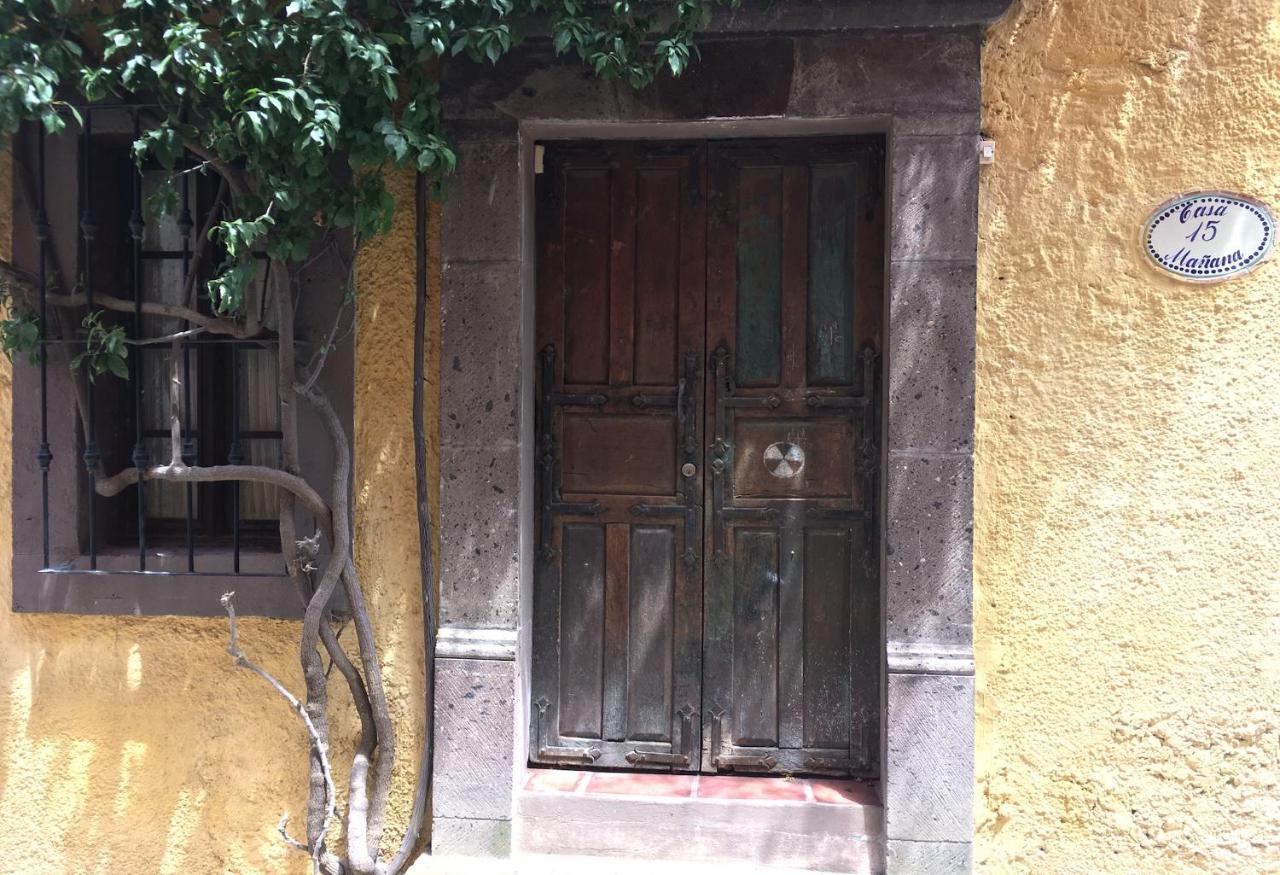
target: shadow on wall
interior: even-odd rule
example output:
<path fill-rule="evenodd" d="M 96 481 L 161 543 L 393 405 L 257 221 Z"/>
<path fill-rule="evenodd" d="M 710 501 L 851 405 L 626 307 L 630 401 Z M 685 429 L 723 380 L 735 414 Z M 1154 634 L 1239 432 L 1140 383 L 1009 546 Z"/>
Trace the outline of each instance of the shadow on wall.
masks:
<path fill-rule="evenodd" d="M 301 813 L 305 797 L 306 738 L 283 704 L 250 674 L 234 667 L 225 651 L 225 627 L 217 622 L 164 617 L 145 620 L 12 615 L 6 607 L 0 615 L 0 679 L 6 694 L 0 740 L 0 859 L 23 862 L 22 871 L 56 875 L 79 873 L 303 873 L 306 859 L 283 845 L 274 828 L 284 808 Z M 246 619 L 242 633 L 246 648 L 271 671 L 298 687 L 293 624 Z"/>

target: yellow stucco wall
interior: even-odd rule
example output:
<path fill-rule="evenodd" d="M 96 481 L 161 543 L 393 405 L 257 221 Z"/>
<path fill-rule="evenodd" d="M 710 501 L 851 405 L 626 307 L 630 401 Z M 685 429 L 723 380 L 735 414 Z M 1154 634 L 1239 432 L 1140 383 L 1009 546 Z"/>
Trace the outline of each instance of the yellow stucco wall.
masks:
<path fill-rule="evenodd" d="M 1137 246 L 1138 229 L 1153 206 L 1184 189 L 1228 188 L 1280 205 L 1280 2 L 1268 0 L 1024 0 L 990 33 L 984 59 L 984 126 L 998 142 L 998 163 L 983 169 L 979 288 L 976 550 L 979 711 L 977 863 L 990 873 L 1247 873 L 1280 871 L 1280 262 L 1275 257 L 1248 278 L 1210 287 L 1172 282 L 1147 267 Z"/>
<path fill-rule="evenodd" d="M 282 845 L 275 825 L 283 811 L 293 811 L 297 827 L 305 807 L 306 736 L 295 716 L 258 678 L 230 664 L 223 621 L 176 618 L 96 618 L 11 613 L 7 581 L 0 599 L 0 684 L 7 702 L 0 704 L 0 873 L 43 875 L 220 875 L 276 875 L 309 872 L 306 858 Z M 391 183 L 401 204 L 394 231 L 367 248 L 359 266 L 356 438 L 357 558 L 380 640 L 400 754 L 388 834 L 393 849 L 405 828 L 422 738 L 423 663 L 411 412 L 414 261 L 412 177 L 395 177 Z M 302 690 L 297 654 L 298 623 L 245 618 L 240 641 L 250 656 L 296 691 Z M 10 567 L 12 468 L 10 454 L 12 365 L 0 360 L 0 570 Z M 341 683 L 334 683 L 334 762 L 343 786 L 357 724 Z M 10 204 L 10 152 L 0 152 L 0 203 Z M 0 256 L 8 256 L 11 218 L 0 209 Z M 428 386 L 427 410 L 437 410 L 434 364 Z M 427 347 L 433 363 L 437 347 L 433 333 Z"/>

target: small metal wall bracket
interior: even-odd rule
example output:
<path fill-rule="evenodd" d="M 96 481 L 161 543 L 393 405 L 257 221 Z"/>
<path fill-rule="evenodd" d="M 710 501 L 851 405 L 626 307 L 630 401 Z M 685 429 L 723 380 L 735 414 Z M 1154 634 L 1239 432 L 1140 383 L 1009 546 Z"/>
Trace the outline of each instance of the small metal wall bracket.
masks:
<path fill-rule="evenodd" d="M 996 140 L 983 137 L 978 139 L 978 153 L 980 165 L 991 165 L 995 163 L 996 157 Z"/>

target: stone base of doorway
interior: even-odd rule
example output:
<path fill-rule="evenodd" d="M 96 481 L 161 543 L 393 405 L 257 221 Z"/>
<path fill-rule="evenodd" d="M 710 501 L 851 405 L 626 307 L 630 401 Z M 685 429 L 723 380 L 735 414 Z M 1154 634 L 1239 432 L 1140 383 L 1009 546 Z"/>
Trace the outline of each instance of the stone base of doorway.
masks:
<path fill-rule="evenodd" d="M 516 795 L 512 840 L 514 861 L 532 871 L 548 857 L 594 858 L 594 872 L 600 871 L 602 857 L 608 857 L 610 870 L 630 859 L 644 864 L 690 864 L 703 873 L 722 866 L 732 873 L 834 872 L 880 874 L 884 869 L 883 812 L 876 786 L 852 781 L 750 777 L 588 772 L 554 769 L 533 769 Z"/>
<path fill-rule="evenodd" d="M 601 875 L 603 860 L 599 857 L 533 854 L 504 858 L 453 856 L 421 856 L 404 875 Z M 662 875 L 805 875 L 809 870 L 782 869 L 775 867 L 760 867 L 736 863 L 687 863 L 664 861 L 661 867 Z M 647 859 L 609 859 L 608 864 L 609 875 L 654 875 L 654 861 Z"/>

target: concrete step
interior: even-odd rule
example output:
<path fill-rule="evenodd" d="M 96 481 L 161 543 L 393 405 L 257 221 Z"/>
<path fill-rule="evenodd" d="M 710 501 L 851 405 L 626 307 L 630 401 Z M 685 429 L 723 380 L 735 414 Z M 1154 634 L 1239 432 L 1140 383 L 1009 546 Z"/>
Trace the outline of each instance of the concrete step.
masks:
<path fill-rule="evenodd" d="M 698 865 L 723 864 L 735 872 L 819 871 L 849 873 L 877 873 L 884 867 L 882 809 L 872 786 L 851 781 L 642 774 L 574 773 L 563 770 L 535 770 L 517 794 L 513 841 L 515 855 L 526 860 L 543 857 L 595 858 L 595 871 L 600 871 L 602 857 L 610 858 L 608 868 L 627 860 Z"/>
<path fill-rule="evenodd" d="M 654 859 L 629 859 L 558 855 L 527 854 L 502 859 L 456 856 L 436 857 L 422 856 L 405 875 L 598 875 L 605 870 L 611 875 L 653 875 Z M 723 863 L 662 861 L 662 875 L 802 875 L 812 870 L 784 869 L 739 863 Z"/>

